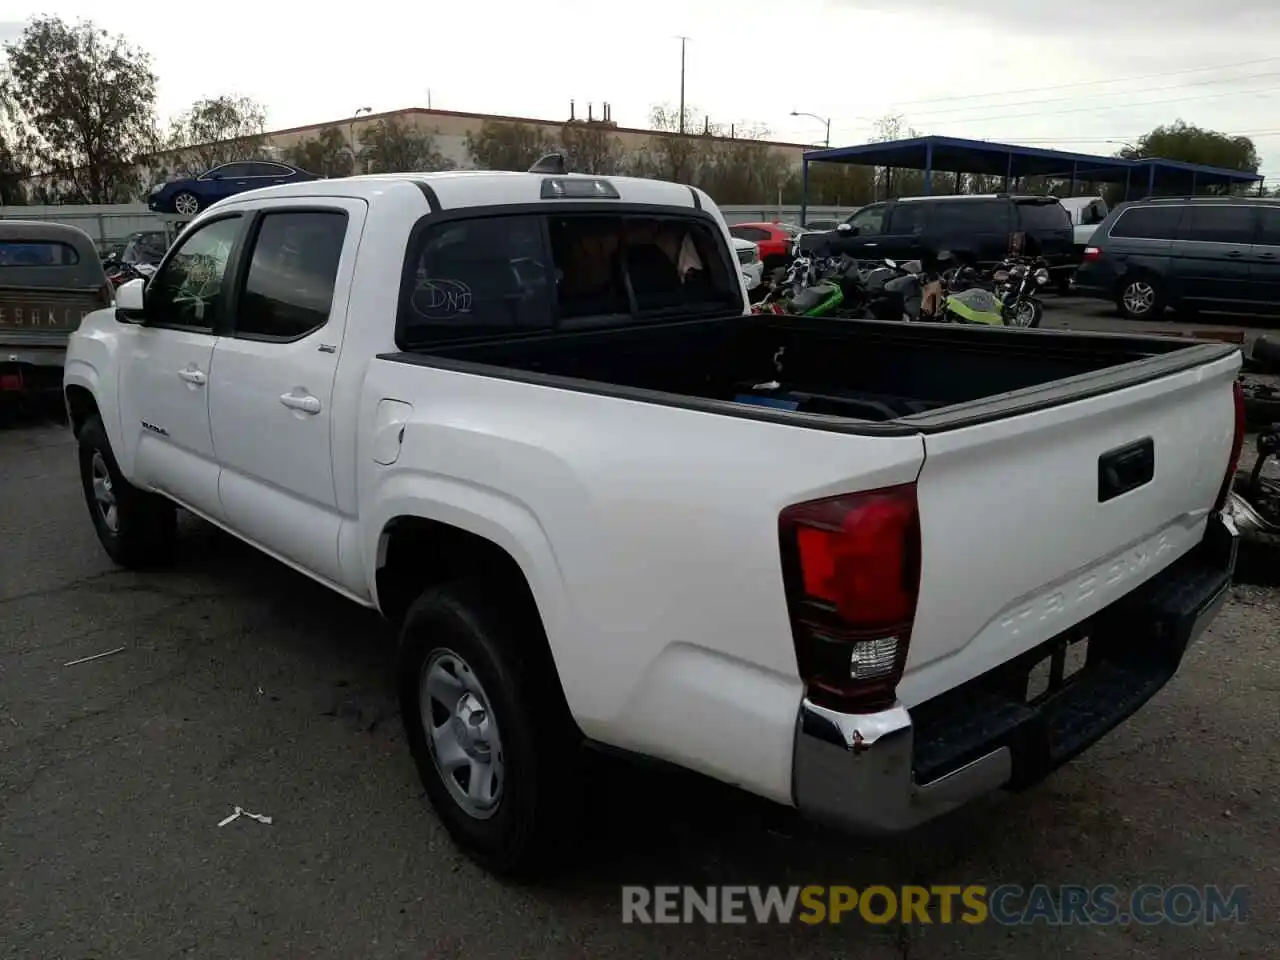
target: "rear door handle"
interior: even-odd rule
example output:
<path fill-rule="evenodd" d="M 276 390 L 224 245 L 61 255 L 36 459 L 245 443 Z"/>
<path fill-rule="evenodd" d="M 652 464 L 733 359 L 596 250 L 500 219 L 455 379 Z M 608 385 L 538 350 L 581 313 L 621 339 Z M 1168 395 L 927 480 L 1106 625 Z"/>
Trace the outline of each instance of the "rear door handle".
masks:
<path fill-rule="evenodd" d="M 207 377 L 205 373 L 195 368 L 187 368 L 178 371 L 177 376 L 186 382 L 195 385 L 204 385 L 207 381 Z"/>
<path fill-rule="evenodd" d="M 286 393 L 280 396 L 280 402 L 287 407 L 311 415 L 320 413 L 322 406 L 319 399 L 309 394 Z"/>
<path fill-rule="evenodd" d="M 1259 258 L 1269 260 L 1276 258 L 1276 254 L 1268 252 L 1268 253 L 1259 254 Z"/>
<path fill-rule="evenodd" d="M 1241 251 L 1232 251 L 1225 254 L 1229 258 L 1238 258 L 1244 255 Z"/>

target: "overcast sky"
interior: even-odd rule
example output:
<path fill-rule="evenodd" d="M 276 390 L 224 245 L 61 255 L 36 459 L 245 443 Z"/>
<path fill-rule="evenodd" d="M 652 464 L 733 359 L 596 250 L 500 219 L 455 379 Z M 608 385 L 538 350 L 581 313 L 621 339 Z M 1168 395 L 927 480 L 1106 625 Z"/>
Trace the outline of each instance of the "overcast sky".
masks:
<path fill-rule="evenodd" d="M 1280 177 L 1280 0 L 1076 0 L 1058 6 L 1030 0 L 732 0 L 649 0 L 642 4 L 499 0 L 440 4 L 364 0 L 332 6 L 229 2 L 163 10 L 91 0 L 7 0 L 0 35 L 10 40 L 29 15 L 46 11 L 70 20 L 85 16 L 150 52 L 160 79 L 159 111 L 166 118 L 203 95 L 247 95 L 266 105 L 271 128 L 341 119 L 364 105 L 380 111 L 427 104 L 442 109 L 564 119 L 569 102 L 609 101 L 619 125 L 643 126 L 651 105 L 679 98 L 680 34 L 688 35 L 686 99 L 717 121 L 764 124 L 778 140 L 821 142 L 822 123 L 789 115 L 793 109 L 832 118 L 832 145 L 865 142 L 877 117 L 896 110 L 918 131 L 1109 154 L 1154 126 L 1180 117 L 1191 123 L 1254 136 L 1268 174 Z"/>

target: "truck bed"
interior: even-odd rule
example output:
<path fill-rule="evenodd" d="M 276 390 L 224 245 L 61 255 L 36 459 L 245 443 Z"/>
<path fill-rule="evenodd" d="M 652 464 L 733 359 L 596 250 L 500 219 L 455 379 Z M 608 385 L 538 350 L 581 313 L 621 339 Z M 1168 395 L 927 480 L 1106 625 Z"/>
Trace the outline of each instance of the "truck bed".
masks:
<path fill-rule="evenodd" d="M 1233 346 L 1151 337 L 1088 333 L 754 316 L 569 332 L 440 346 L 427 355 L 395 353 L 394 359 L 648 401 L 695 407 L 721 413 L 767 419 L 804 420 L 809 426 L 853 432 L 928 432 L 977 423 L 1077 400 L 1154 379 L 1228 355 Z"/>

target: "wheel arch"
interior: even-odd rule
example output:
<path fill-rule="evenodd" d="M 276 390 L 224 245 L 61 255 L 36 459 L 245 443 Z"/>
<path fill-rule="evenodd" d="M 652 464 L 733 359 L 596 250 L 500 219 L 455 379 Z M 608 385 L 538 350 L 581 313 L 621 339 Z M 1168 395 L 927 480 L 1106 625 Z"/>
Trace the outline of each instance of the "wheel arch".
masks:
<path fill-rule="evenodd" d="M 398 622 L 416 597 L 428 588 L 455 580 L 475 577 L 504 581 L 515 591 L 514 602 L 527 604 L 530 615 L 537 616 L 543 628 L 539 642 L 559 677 L 557 650 L 563 657 L 569 622 L 567 596 L 557 561 L 542 529 L 524 507 L 492 495 L 483 512 L 453 504 L 399 499 L 389 504 L 382 518 L 371 524 L 372 533 L 366 544 L 366 568 L 371 571 L 371 590 L 377 607 L 391 622 Z"/>

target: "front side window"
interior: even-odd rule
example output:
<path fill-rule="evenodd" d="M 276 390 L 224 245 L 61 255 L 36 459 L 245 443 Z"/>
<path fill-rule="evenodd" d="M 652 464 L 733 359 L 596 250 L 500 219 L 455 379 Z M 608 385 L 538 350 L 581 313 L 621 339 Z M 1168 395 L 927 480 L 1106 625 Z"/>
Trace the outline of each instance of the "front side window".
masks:
<path fill-rule="evenodd" d="M 335 283 L 347 228 L 347 214 L 341 211 L 281 211 L 264 215 L 260 220 L 237 310 L 235 329 L 237 336 L 282 340 L 298 339 L 320 328 L 328 321 Z"/>
<path fill-rule="evenodd" d="M 146 313 L 150 323 L 211 331 L 224 298 L 224 282 L 233 247 L 241 227 L 241 218 L 234 215 L 203 226 L 182 240 L 173 255 L 147 285 Z"/>
<path fill-rule="evenodd" d="M 1259 207 L 1260 223 L 1259 234 L 1256 242 L 1261 245 L 1274 246 L 1280 247 L 1280 207 Z"/>
<path fill-rule="evenodd" d="M 1183 218 L 1179 239 L 1193 241 L 1232 244 L 1245 244 L 1252 243 L 1254 228 L 1253 209 L 1247 206 L 1213 205 L 1204 204 L 1188 207 Z"/>
<path fill-rule="evenodd" d="M 852 215 L 846 222 L 851 226 L 857 229 L 859 236 L 877 235 L 883 233 L 883 226 L 887 208 L 883 205 L 874 205 L 865 208 Z"/>

